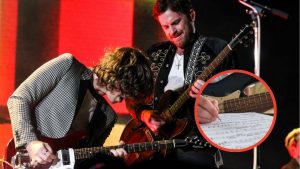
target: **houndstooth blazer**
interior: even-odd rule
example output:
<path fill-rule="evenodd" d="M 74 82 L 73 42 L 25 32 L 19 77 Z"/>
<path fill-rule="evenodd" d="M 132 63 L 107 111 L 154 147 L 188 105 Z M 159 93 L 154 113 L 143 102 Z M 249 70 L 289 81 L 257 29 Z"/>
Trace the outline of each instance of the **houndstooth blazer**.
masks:
<path fill-rule="evenodd" d="M 37 133 L 41 135 L 53 138 L 60 138 L 66 135 L 70 128 L 74 117 L 78 99 L 78 95 L 80 83 L 81 80 L 86 80 L 91 78 L 91 71 L 79 62 L 70 54 L 66 53 L 59 56 L 51 60 L 43 65 L 31 74 L 16 90 L 8 100 L 8 107 L 11 119 L 14 138 L 16 147 L 20 147 L 32 141 L 37 140 Z M 110 111 L 106 113 L 111 113 L 114 114 L 105 120 L 115 121 L 115 112 L 108 106 Z"/>

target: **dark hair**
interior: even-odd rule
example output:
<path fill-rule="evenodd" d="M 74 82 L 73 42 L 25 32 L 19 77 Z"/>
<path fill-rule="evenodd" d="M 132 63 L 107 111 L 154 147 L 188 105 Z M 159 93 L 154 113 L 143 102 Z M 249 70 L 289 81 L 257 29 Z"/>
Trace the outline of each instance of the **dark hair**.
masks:
<path fill-rule="evenodd" d="M 108 90 L 116 89 L 120 89 L 123 94 L 128 98 L 139 99 L 144 99 L 152 94 L 153 86 L 153 79 L 152 72 L 150 68 L 150 64 L 145 54 L 141 51 L 139 49 L 127 47 L 117 48 L 112 51 L 106 52 L 103 59 L 99 65 L 94 66 L 94 71 L 97 75 L 99 79 L 100 83 L 105 84 Z"/>
<path fill-rule="evenodd" d="M 158 16 L 163 13 L 168 9 L 170 9 L 175 12 L 180 12 L 184 14 L 189 18 L 190 10 L 194 8 L 193 7 L 192 4 L 190 0 L 157 0 L 153 7 L 153 11 L 152 13 L 153 17 L 157 19 Z"/>

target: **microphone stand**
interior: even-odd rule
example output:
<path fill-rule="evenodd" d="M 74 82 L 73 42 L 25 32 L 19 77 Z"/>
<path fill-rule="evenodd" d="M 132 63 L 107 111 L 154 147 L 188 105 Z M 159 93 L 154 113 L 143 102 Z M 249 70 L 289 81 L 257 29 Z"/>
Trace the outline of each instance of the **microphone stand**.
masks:
<path fill-rule="evenodd" d="M 283 19 L 288 19 L 289 15 L 289 14 L 280 10 L 268 7 L 269 6 L 262 5 L 253 1 L 243 0 L 239 0 L 239 3 L 249 8 L 251 10 L 247 10 L 247 13 L 250 14 L 254 24 L 253 28 L 254 30 L 254 34 L 255 38 L 254 43 L 254 63 L 255 61 L 254 73 L 258 76 L 260 76 L 260 62 L 261 34 L 261 24 L 260 19 L 261 17 L 265 17 L 267 13 L 272 14 Z"/>
<path fill-rule="evenodd" d="M 240 3 L 247 7 L 251 9 L 250 12 L 248 9 L 247 13 L 250 14 L 254 24 L 253 28 L 254 30 L 254 62 L 255 64 L 254 69 L 254 73 L 258 76 L 260 76 L 260 58 L 261 34 L 261 27 L 260 16 L 263 16 L 262 10 L 259 10 L 250 4 L 243 0 L 239 0 Z"/>
<path fill-rule="evenodd" d="M 239 4 L 240 3 L 250 9 L 245 11 L 249 14 L 250 14 L 254 24 L 253 28 L 254 30 L 254 38 L 255 36 L 254 43 L 254 61 L 255 65 L 254 68 L 254 72 L 259 78 L 260 74 L 260 61 L 261 41 L 261 25 L 260 18 L 265 16 L 265 13 L 271 13 L 283 19 L 288 19 L 288 14 L 282 11 L 268 7 L 252 1 L 244 0 L 239 0 Z M 261 169 L 260 162 L 260 152 L 258 147 L 254 147 L 253 152 L 253 169 Z"/>
<path fill-rule="evenodd" d="M 259 78 L 260 76 L 260 53 L 261 31 L 261 27 L 260 16 L 261 16 L 258 10 L 253 6 L 242 0 L 239 0 L 240 3 L 252 10 L 246 12 L 249 14 L 250 14 L 254 24 L 253 28 L 254 32 L 254 72 Z M 258 147 L 254 147 L 253 152 L 253 169 L 260 169 L 260 158 L 258 159 L 260 156 Z"/>

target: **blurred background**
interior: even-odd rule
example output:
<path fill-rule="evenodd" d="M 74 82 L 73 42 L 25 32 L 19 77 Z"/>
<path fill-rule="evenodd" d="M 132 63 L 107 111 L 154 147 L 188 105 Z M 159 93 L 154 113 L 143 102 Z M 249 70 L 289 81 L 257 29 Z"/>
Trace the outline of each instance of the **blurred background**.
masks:
<path fill-rule="evenodd" d="M 165 39 L 164 35 L 159 25 L 151 16 L 151 11 L 155 0 L 116 0 L 112 1 L 102 0 L 15 0 L 0 0 L 0 138 L 0 158 L 2 158 L 6 143 L 12 136 L 9 117 L 6 105 L 7 99 L 18 86 L 36 69 L 47 61 L 63 53 L 72 53 L 76 58 L 87 66 L 91 66 L 97 63 L 107 49 L 126 46 L 136 47 L 145 50 L 152 44 Z M 262 169 L 277 169 L 289 161 L 289 156 L 284 147 L 284 138 L 288 132 L 295 128 L 299 127 L 299 1 L 295 0 L 256 0 L 255 2 L 286 12 L 290 15 L 287 20 L 269 14 L 261 20 L 262 27 L 261 48 L 261 76 L 272 89 L 277 101 L 278 112 L 275 126 L 271 134 L 259 147 L 259 161 Z M 196 28 L 202 34 L 208 36 L 216 36 L 228 41 L 246 24 L 251 24 L 251 17 L 245 12 L 246 8 L 236 0 L 193 0 L 196 13 Z M 241 153 L 233 153 L 221 152 L 224 156 L 224 168 L 233 169 L 252 169 L 252 151 Z M 237 48 L 239 68 L 254 72 L 253 44 L 246 48 Z M 117 127 L 116 134 L 111 136 L 107 142 L 117 144 L 120 131 L 130 117 L 123 103 L 113 106 L 120 116 Z"/>

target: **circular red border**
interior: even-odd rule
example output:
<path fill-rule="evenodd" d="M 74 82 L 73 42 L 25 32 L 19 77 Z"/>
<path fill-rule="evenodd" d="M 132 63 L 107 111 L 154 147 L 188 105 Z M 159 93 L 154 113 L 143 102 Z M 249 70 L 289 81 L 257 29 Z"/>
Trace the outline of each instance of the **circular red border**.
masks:
<path fill-rule="evenodd" d="M 277 108 L 276 101 L 274 95 L 272 91 L 265 81 L 256 75 L 250 72 L 244 70 L 234 69 L 233 70 L 229 70 L 221 72 L 213 76 L 208 80 L 207 80 L 201 88 L 196 98 L 195 104 L 194 107 L 194 116 L 196 123 L 198 129 L 202 135 L 209 143 L 215 147 L 224 151 L 231 152 L 242 152 L 250 150 L 259 145 L 269 136 L 274 127 L 277 115 Z M 255 144 L 251 146 L 241 149 L 231 149 L 219 146 L 209 139 L 201 128 L 197 114 L 198 110 L 198 107 L 196 103 L 198 103 L 200 96 L 208 84 L 214 79 L 221 75 L 225 74 L 227 73 L 242 73 L 251 76 L 255 78 L 261 82 L 268 91 L 270 93 L 272 100 L 274 111 L 274 113 L 272 123 L 270 128 L 263 138 Z"/>

